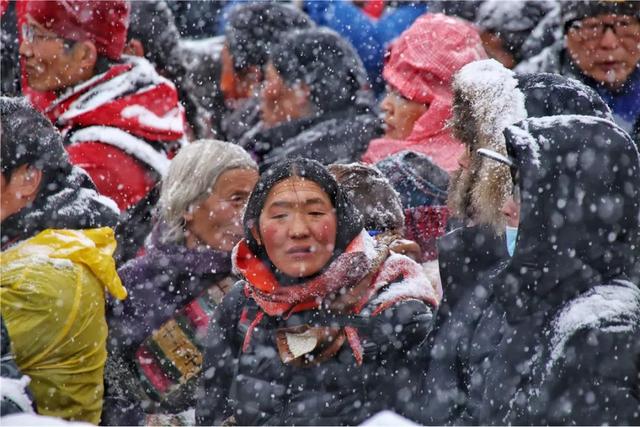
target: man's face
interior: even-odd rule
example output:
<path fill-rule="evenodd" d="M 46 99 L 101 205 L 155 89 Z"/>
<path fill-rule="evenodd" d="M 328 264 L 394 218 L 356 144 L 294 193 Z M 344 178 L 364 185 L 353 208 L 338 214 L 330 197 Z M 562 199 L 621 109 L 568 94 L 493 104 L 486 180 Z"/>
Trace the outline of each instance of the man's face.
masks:
<path fill-rule="evenodd" d="M 585 75 L 613 89 L 618 88 L 623 85 L 640 62 L 640 23 L 637 18 L 626 15 L 615 15 L 611 14 L 587 18 L 572 24 L 568 30 L 566 38 L 568 51 L 573 61 Z"/>
<path fill-rule="evenodd" d="M 24 59 L 25 69 L 29 86 L 38 91 L 60 90 L 78 83 L 83 80 L 84 76 L 82 59 L 78 57 L 79 53 L 74 42 L 66 41 L 29 18 L 22 26 L 22 39 L 19 50 L 20 54 Z"/>

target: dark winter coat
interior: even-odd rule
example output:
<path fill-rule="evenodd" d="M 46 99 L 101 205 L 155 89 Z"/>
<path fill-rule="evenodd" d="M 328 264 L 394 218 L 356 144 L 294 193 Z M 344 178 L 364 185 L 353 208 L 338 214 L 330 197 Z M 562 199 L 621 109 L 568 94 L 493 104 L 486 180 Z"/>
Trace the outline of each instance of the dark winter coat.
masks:
<path fill-rule="evenodd" d="M 640 378 L 640 300 L 639 277 L 634 276 L 640 257 L 636 249 L 640 243 L 640 194 L 639 155 L 627 134 L 607 120 L 581 116 L 557 116 L 526 120 L 505 130 L 508 150 L 515 160 L 522 197 L 521 218 L 514 256 L 504 270 L 486 282 L 493 290 L 493 300 L 480 319 L 465 353 L 467 407 L 456 423 L 491 424 L 634 424 L 640 421 L 638 386 Z"/>
<path fill-rule="evenodd" d="M 257 316 L 261 309 L 247 291 L 246 282 L 240 281 L 217 309 L 211 324 L 205 361 L 205 374 L 196 409 L 196 421 L 202 425 L 218 424 L 232 415 L 239 425 L 356 425 L 383 409 L 401 410 L 401 404 L 417 397 L 419 384 L 413 380 L 413 374 L 418 368 L 414 363 L 431 326 L 433 308 L 418 297 L 397 300 L 378 314 L 372 309 L 385 292 L 381 290 L 376 299 L 359 314 L 341 314 L 322 309 L 301 311 L 287 316 Z M 276 342 L 277 330 L 300 325 L 346 327 L 354 327 L 360 339 L 363 359 L 359 366 L 351 341 L 345 342 L 335 355 L 321 363 L 298 366 L 283 363 Z M 421 275 L 410 282 L 393 282 L 387 289 L 399 286 L 396 291 L 410 289 L 418 293 L 428 292 L 428 284 Z M 340 278 L 324 277 L 325 273 L 315 278 L 333 283 L 337 280 L 344 282 L 355 271 L 369 273 L 357 264 L 347 273 L 339 265 Z M 385 261 L 378 277 L 386 274 Z M 413 261 L 401 256 L 405 262 L 416 265 Z M 356 252 L 358 259 L 362 259 L 362 253 Z M 332 263 L 339 263 L 342 258 L 338 258 Z"/>
<path fill-rule="evenodd" d="M 67 163 L 40 192 L 32 205 L 24 208 L 2 221 L 2 244 L 3 248 L 13 242 L 25 240 L 47 229 L 72 229 L 76 230 L 92 228 L 114 227 L 118 220 L 118 208 L 112 200 L 98 194 L 89 176 L 81 168 L 73 167 Z"/>
<path fill-rule="evenodd" d="M 602 84 L 583 74 L 578 67 L 571 59 L 565 47 L 565 42 L 563 38 L 537 55 L 518 65 L 514 71 L 522 73 L 556 73 L 579 80 L 592 88 L 605 100 L 612 110 L 617 124 L 621 126 L 627 132 L 632 133 L 634 123 L 640 119 L 640 64 L 637 64 L 636 70 L 629 76 L 622 87 L 614 91 L 607 88 Z"/>
<path fill-rule="evenodd" d="M 203 249 L 189 249 L 180 244 L 160 243 L 156 229 L 147 248 L 146 254 L 125 264 L 117 271 L 129 293 L 127 300 L 112 305 L 108 318 L 109 328 L 110 357 L 105 368 L 106 387 L 103 423 L 110 425 L 136 425 L 144 420 L 145 413 L 175 414 L 194 406 L 193 391 L 189 391 L 201 370 L 199 365 L 186 369 L 189 364 L 185 357 L 168 351 L 172 343 L 196 360 L 202 360 L 201 343 L 209 317 L 233 282 L 228 279 L 231 267 L 230 253 Z M 148 373 L 152 367 L 163 374 L 154 376 Z M 176 337 L 173 342 L 157 335 Z M 181 339 L 185 334 L 190 338 L 185 341 Z M 165 376 L 169 384 L 159 379 Z M 145 357 L 151 361 L 143 362 Z"/>
<path fill-rule="evenodd" d="M 286 158 L 306 157 L 316 160 L 324 164 L 339 163 L 350 163 L 358 160 L 367 148 L 369 141 L 382 133 L 381 123 L 374 112 L 373 107 L 373 102 L 367 94 L 362 102 L 342 110 L 329 112 L 316 116 L 286 122 L 271 128 L 264 129 L 259 125 L 252 130 L 246 133 L 239 143 L 246 150 L 255 154 L 262 169 Z"/>
<path fill-rule="evenodd" d="M 260 121 L 260 98 L 257 96 L 240 101 L 235 108 L 227 113 L 221 120 L 221 128 L 226 141 L 237 143 L 241 140 L 244 135 L 257 125 Z"/>

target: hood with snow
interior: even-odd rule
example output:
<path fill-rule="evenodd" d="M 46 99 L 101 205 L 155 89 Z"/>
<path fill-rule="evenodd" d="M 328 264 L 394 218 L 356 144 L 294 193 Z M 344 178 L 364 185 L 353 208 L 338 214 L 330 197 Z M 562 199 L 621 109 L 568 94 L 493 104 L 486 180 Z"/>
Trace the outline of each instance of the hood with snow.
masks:
<path fill-rule="evenodd" d="M 492 225 L 500 235 L 505 228 L 505 220 L 500 208 L 511 194 L 512 186 L 511 175 L 507 166 L 476 154 L 478 148 L 485 148 L 507 156 L 503 132 L 506 127 L 529 117 L 541 117 L 555 115 L 575 114 L 593 116 L 612 120 L 610 109 L 591 88 L 575 80 L 553 74 L 516 74 L 494 60 L 483 60 L 465 66 L 456 75 L 453 82 L 454 93 L 452 127 L 454 135 L 471 151 L 470 168 L 457 170 L 452 176 L 449 184 L 448 205 L 453 215 L 478 224 Z"/>
<path fill-rule="evenodd" d="M 449 172 L 457 169 L 457 160 L 462 151 L 460 144 L 451 134 L 446 124 L 451 114 L 452 95 L 451 82 L 455 73 L 468 63 L 487 57 L 478 34 L 472 25 L 460 19 L 439 14 L 426 14 L 418 19 L 392 43 L 383 72 L 385 83 L 409 100 L 429 106 L 428 110 L 415 122 L 413 129 L 406 141 L 395 140 L 384 138 L 373 140 L 362 159 L 367 162 L 374 163 L 383 159 L 396 152 L 408 149 L 426 154 L 440 167 Z"/>
<path fill-rule="evenodd" d="M 508 153 L 515 163 L 521 195 L 521 209 L 519 230 L 514 254 L 509 264 L 495 280 L 494 291 L 512 319 L 539 309 L 541 305 L 554 307 L 601 283 L 618 278 L 630 280 L 638 286 L 639 281 L 640 245 L 640 159 L 638 151 L 628 135 L 611 121 L 589 116 L 566 115 L 531 118 L 509 127 L 504 131 Z"/>

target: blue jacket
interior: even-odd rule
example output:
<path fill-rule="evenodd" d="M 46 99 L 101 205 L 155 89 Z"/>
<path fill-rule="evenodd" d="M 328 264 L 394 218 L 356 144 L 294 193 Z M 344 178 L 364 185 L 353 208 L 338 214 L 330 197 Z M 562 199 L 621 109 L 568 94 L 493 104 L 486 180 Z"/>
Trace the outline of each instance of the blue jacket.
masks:
<path fill-rule="evenodd" d="M 400 2 L 397 7 L 387 8 L 382 16 L 377 20 L 369 17 L 359 8 L 348 1 L 333 0 L 323 1 L 306 0 L 304 4 L 305 10 L 316 23 L 331 28 L 349 40 L 360 56 L 365 66 L 372 86 L 376 93 L 381 93 L 384 88 L 384 82 L 382 78 L 383 60 L 387 45 L 413 23 L 418 17 L 427 12 L 427 4 L 417 4 L 413 2 Z"/>

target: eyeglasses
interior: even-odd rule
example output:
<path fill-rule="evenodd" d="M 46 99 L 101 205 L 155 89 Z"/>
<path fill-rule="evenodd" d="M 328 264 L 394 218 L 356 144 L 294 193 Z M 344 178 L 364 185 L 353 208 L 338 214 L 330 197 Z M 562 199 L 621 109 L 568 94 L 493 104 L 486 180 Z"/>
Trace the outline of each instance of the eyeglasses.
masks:
<path fill-rule="evenodd" d="M 570 24 L 569 29 L 570 32 L 584 40 L 593 40 L 601 38 L 609 28 L 611 29 L 618 38 L 627 38 L 640 39 L 640 22 L 631 18 L 628 19 L 619 19 L 613 22 L 607 23 L 600 21 L 590 20 L 576 21 Z"/>

